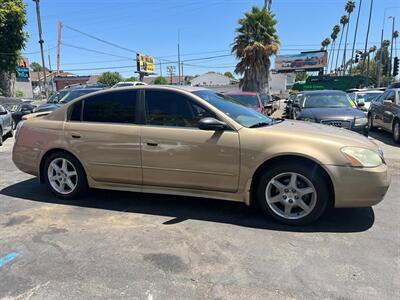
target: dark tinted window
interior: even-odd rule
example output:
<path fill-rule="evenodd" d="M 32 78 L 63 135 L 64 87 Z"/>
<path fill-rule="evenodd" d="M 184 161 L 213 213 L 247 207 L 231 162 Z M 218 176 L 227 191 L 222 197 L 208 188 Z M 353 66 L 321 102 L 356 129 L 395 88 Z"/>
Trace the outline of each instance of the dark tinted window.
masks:
<path fill-rule="evenodd" d="M 119 92 L 107 93 L 91 97 L 81 101 L 83 104 L 83 112 L 82 117 L 84 122 L 93 122 L 116 123 L 135 123 L 136 103 L 136 91 L 125 91 L 123 92 Z M 73 109 L 71 117 L 78 118 L 79 120 L 79 103 L 77 107 Z"/>
<path fill-rule="evenodd" d="M 74 104 L 73 103 L 70 119 L 72 121 L 81 121 L 82 115 L 82 106 L 83 100 L 81 101 L 79 101 Z"/>
<path fill-rule="evenodd" d="M 188 127 L 197 127 L 200 119 L 207 117 L 215 117 L 215 115 L 199 105 L 191 101 L 183 95 L 176 93 L 165 91 L 152 91 L 146 90 L 146 120 L 149 125 L 169 126 Z"/>
<path fill-rule="evenodd" d="M 393 91 L 389 91 L 385 98 L 385 100 L 389 100 L 393 102 L 395 101 L 395 91 L 391 90 Z"/>
<path fill-rule="evenodd" d="M 259 101 L 257 95 L 245 94 L 229 94 L 227 95 L 237 100 L 243 105 L 249 107 L 258 107 L 259 105 Z"/>

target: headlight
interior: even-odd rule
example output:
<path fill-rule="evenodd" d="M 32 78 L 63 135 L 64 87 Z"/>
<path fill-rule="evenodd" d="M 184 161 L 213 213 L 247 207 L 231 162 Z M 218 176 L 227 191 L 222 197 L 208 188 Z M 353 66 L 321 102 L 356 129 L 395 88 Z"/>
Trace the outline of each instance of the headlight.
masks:
<path fill-rule="evenodd" d="M 16 128 L 15 134 L 14 137 L 15 135 L 15 140 L 17 139 L 21 128 L 24 122 L 23 120 L 19 122 Z"/>
<path fill-rule="evenodd" d="M 353 167 L 375 167 L 379 166 L 384 163 L 383 157 L 377 152 L 365 148 L 353 147 L 345 147 L 340 150 L 349 161 Z"/>
<path fill-rule="evenodd" d="M 301 118 L 302 121 L 311 122 L 316 122 L 316 120 L 312 118 L 304 117 L 306 118 Z"/>
<path fill-rule="evenodd" d="M 357 126 L 366 125 L 368 123 L 368 119 L 365 117 L 361 117 L 363 118 L 356 118 L 355 121 L 354 125 Z"/>

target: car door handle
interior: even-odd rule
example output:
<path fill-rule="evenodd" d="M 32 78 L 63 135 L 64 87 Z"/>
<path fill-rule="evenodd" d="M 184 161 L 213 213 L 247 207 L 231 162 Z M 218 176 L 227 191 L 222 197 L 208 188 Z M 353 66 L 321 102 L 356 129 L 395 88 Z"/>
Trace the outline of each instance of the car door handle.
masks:
<path fill-rule="evenodd" d="M 81 135 L 77 133 L 72 133 L 71 136 L 72 138 L 77 139 L 81 138 Z"/>
<path fill-rule="evenodd" d="M 158 146 L 158 143 L 152 142 L 147 142 L 145 143 L 149 146 L 155 147 Z"/>

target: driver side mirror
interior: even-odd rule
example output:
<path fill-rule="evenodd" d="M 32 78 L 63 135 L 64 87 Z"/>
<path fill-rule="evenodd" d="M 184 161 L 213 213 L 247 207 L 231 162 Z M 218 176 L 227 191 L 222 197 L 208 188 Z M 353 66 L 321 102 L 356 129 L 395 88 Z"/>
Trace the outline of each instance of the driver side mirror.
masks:
<path fill-rule="evenodd" d="M 383 100 L 383 104 L 386 105 L 392 105 L 393 102 L 390 100 Z"/>
<path fill-rule="evenodd" d="M 5 109 L 5 111 L 0 111 L 0 115 L 6 115 L 8 113 Z"/>
<path fill-rule="evenodd" d="M 365 106 L 365 103 L 363 102 L 357 102 L 357 107 L 359 107 L 360 108 Z"/>
<path fill-rule="evenodd" d="M 206 130 L 222 131 L 228 128 L 228 125 L 224 122 L 223 122 L 211 117 L 207 117 L 202 119 L 201 119 L 198 124 L 199 129 Z"/>

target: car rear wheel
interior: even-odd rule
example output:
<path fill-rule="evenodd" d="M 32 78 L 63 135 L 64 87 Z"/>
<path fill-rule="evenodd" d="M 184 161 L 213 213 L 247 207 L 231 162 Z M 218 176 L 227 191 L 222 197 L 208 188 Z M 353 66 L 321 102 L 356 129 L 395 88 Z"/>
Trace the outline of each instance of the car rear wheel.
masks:
<path fill-rule="evenodd" d="M 397 119 L 394 123 L 393 128 L 393 139 L 395 143 L 400 143 L 400 123 Z"/>
<path fill-rule="evenodd" d="M 375 129 L 373 122 L 373 118 L 372 114 L 369 114 L 368 117 L 368 130 L 370 131 L 374 131 Z"/>
<path fill-rule="evenodd" d="M 46 160 L 44 168 L 44 174 L 46 182 L 51 191 L 59 198 L 68 199 L 75 199 L 83 194 L 87 189 L 86 175 L 83 168 L 77 159 L 68 153 L 58 152 L 49 156 Z"/>
<path fill-rule="evenodd" d="M 257 192 L 258 203 L 262 209 L 276 220 L 282 223 L 290 225 L 302 225 L 311 223 L 317 220 L 323 213 L 327 207 L 329 199 L 329 189 L 323 175 L 316 167 L 310 167 L 309 165 L 291 164 L 286 163 L 284 164 L 278 164 L 268 169 L 261 177 L 258 185 Z"/>

